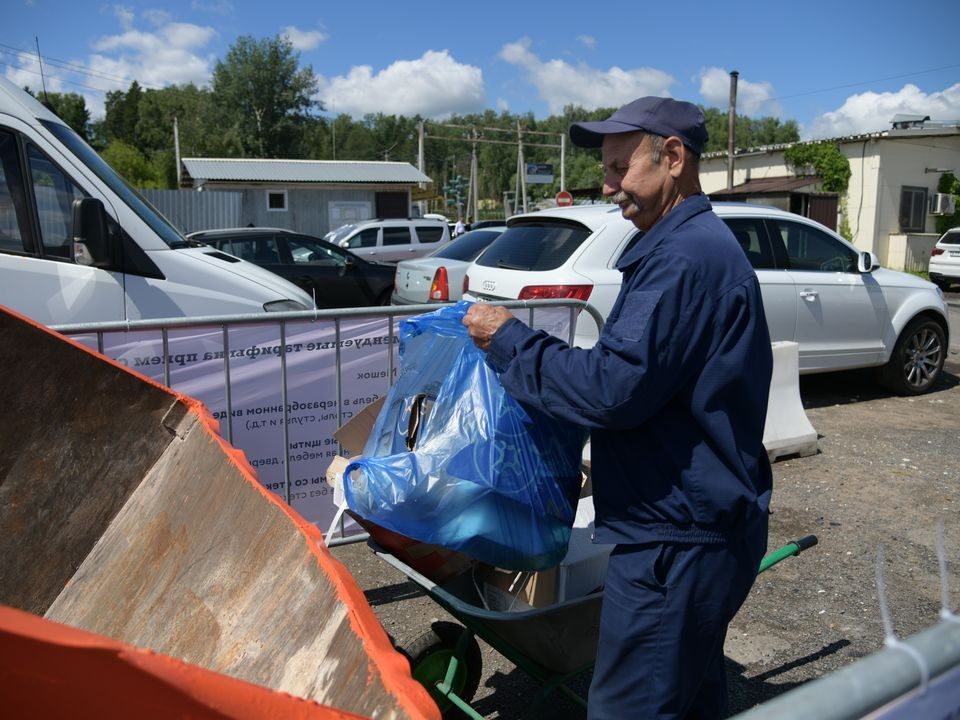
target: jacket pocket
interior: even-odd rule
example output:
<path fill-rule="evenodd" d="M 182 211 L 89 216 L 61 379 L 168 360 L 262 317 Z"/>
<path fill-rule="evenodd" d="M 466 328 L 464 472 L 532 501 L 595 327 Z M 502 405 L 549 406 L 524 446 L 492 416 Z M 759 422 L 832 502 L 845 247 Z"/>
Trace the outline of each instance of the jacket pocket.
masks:
<path fill-rule="evenodd" d="M 637 341 L 641 340 L 652 316 L 662 296 L 662 291 L 632 291 L 627 295 L 617 318 L 612 327 L 612 333 L 615 337 L 629 341 Z"/>

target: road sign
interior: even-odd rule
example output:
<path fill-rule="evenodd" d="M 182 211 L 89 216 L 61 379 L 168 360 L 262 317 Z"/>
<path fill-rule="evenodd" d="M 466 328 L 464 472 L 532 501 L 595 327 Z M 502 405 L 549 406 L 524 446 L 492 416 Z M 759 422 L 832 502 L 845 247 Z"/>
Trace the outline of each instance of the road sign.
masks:
<path fill-rule="evenodd" d="M 557 193 L 555 197 L 557 205 L 561 207 L 565 206 L 569 206 L 573 204 L 573 197 L 568 191 L 562 190 Z"/>

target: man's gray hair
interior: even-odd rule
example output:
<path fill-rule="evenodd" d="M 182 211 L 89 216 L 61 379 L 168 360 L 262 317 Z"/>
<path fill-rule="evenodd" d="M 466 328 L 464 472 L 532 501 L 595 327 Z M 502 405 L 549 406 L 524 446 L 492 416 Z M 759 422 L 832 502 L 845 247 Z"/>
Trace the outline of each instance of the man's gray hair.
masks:
<path fill-rule="evenodd" d="M 651 155 L 653 163 L 659 163 L 661 158 L 663 145 L 665 137 L 657 134 L 640 131 L 641 136 L 640 143 L 642 143 L 645 137 L 649 137 L 651 146 Z M 700 157 L 684 145 L 684 151 L 688 162 L 692 163 L 694 169 L 699 170 L 699 163 Z"/>

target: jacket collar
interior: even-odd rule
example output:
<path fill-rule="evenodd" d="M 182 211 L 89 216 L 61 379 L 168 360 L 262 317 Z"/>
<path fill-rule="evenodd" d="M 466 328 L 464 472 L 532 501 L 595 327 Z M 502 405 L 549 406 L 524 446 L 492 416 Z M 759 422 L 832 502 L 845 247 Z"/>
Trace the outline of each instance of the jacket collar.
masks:
<path fill-rule="evenodd" d="M 712 206 L 708 197 L 702 192 L 687 198 L 656 223 L 650 231 L 638 233 L 616 263 L 616 269 L 623 271 L 628 267 L 640 261 L 649 254 L 665 240 L 676 228 L 696 215 L 710 210 Z"/>

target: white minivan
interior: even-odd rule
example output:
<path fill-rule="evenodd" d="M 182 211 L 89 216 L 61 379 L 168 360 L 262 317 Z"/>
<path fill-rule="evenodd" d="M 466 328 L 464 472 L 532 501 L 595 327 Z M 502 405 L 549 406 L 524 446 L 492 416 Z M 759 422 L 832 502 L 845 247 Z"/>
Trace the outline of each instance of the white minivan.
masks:
<path fill-rule="evenodd" d="M 314 309 L 312 298 L 295 285 L 255 265 L 196 242 L 188 241 L 66 124 L 27 93 L 0 76 L 0 304 L 48 325 Z"/>

